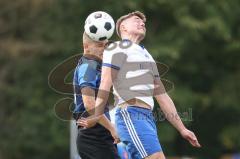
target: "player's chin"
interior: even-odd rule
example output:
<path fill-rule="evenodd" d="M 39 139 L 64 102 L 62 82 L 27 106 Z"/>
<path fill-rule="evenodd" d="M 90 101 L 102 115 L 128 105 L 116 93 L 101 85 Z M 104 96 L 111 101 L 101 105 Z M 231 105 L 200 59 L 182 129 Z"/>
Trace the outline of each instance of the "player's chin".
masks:
<path fill-rule="evenodd" d="M 141 38 L 142 41 L 145 37 L 145 33 L 140 33 L 142 34 L 139 34 Z"/>
<path fill-rule="evenodd" d="M 146 32 L 146 29 L 144 28 L 140 28 L 139 31 L 140 32 L 143 34 L 147 33 Z"/>
<path fill-rule="evenodd" d="M 145 37 L 146 33 L 145 30 L 139 30 L 139 35 L 142 35 L 140 36 Z"/>

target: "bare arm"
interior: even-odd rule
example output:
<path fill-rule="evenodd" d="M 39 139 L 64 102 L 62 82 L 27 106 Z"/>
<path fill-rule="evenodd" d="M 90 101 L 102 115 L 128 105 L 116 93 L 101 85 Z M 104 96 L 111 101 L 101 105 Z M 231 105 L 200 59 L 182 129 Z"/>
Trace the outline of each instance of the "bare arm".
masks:
<path fill-rule="evenodd" d="M 108 100 L 109 92 L 112 85 L 112 73 L 117 74 L 117 70 L 107 67 L 102 67 L 101 82 L 99 89 L 97 98 L 95 103 L 95 92 L 94 92 L 87 90 L 84 91 L 88 91 L 83 93 L 88 94 L 88 96 L 83 96 L 83 101 L 85 101 L 84 104 L 86 103 L 87 110 L 95 110 L 93 111 L 89 111 L 91 115 L 92 113 L 93 115 L 89 118 L 85 119 L 81 119 L 78 121 L 79 125 L 86 127 L 90 127 L 96 123 L 97 122 L 104 126 L 104 127 L 110 131 L 114 139 L 114 143 L 118 143 L 119 141 L 119 139 L 116 131 L 114 127 L 104 114 L 105 107 Z M 90 95 L 92 97 L 87 97 Z"/>
<path fill-rule="evenodd" d="M 170 123 L 180 132 L 185 129 L 185 127 L 180 118 L 178 114 L 175 106 L 172 100 L 166 92 L 162 83 L 160 79 L 156 80 L 155 81 L 155 89 L 154 96 L 161 108 L 161 109 L 165 115 L 165 116 Z"/>
<path fill-rule="evenodd" d="M 90 120 L 78 119 L 77 124 L 86 128 L 88 128 L 94 126 L 97 122 L 103 126 L 110 131 L 111 134 L 114 140 L 114 143 L 116 143 L 120 142 L 119 138 L 115 129 L 115 128 L 107 117 L 103 114 L 97 118 L 99 120 L 96 120 L 96 118 L 91 119 Z M 86 87 L 81 90 L 84 104 L 87 111 L 90 115 L 94 115 L 95 109 L 95 103 L 96 105 L 95 98 L 95 90 L 92 89 L 88 87 Z"/>
<path fill-rule="evenodd" d="M 163 93 L 165 94 L 156 95 L 155 97 L 157 101 L 165 115 L 168 121 L 180 132 L 185 129 L 185 127 L 180 118 L 178 114 L 174 104 L 172 100 L 168 95 L 167 93 Z"/>
<path fill-rule="evenodd" d="M 95 115 L 95 116 L 99 116 L 99 115 L 103 114 L 106 104 L 108 100 L 109 95 L 111 87 L 112 87 L 114 79 L 116 78 L 118 71 L 118 70 L 108 67 L 103 66 L 102 68 L 101 81 L 98 94 L 96 101 L 95 108 L 96 108 Z"/>
<path fill-rule="evenodd" d="M 82 97 L 84 105 L 87 111 L 90 115 L 93 115 L 94 114 L 95 102 L 95 90 L 89 87 L 84 87 L 84 89 L 83 87 L 81 91 L 82 93 Z M 107 129 L 112 131 L 113 127 L 111 123 L 105 115 L 103 114 L 99 120 L 98 122 Z M 93 126 L 97 123 L 95 122 L 93 122 L 93 124 L 92 122 L 90 126 L 89 124 L 89 128 L 91 126 Z"/>
<path fill-rule="evenodd" d="M 172 100 L 168 95 L 166 92 L 164 87 L 160 79 L 159 78 L 155 80 L 155 85 L 154 96 L 156 99 L 161 108 L 167 119 L 180 133 L 183 137 L 184 138 L 190 142 L 193 146 L 197 147 L 201 147 L 201 145 L 199 144 L 197 139 L 194 133 L 189 130 L 185 127 L 178 114 L 175 106 Z"/>

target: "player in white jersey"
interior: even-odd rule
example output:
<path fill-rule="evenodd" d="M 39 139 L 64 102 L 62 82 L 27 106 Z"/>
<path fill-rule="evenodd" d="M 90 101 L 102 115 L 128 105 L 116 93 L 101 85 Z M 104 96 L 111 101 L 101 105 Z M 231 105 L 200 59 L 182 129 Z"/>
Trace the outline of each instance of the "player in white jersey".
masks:
<path fill-rule="evenodd" d="M 194 133 L 186 128 L 178 115 L 174 104 L 166 92 L 162 83 L 161 82 L 154 59 L 144 47 L 138 44 L 144 39 L 146 31 L 145 24 L 146 19 L 144 14 L 138 11 L 123 16 L 118 19 L 116 26 L 117 32 L 122 41 L 113 43 L 109 47 L 105 49 L 103 56 L 101 83 L 99 87 L 100 91 L 97 98 L 95 107 L 100 108 L 95 110 L 96 116 L 103 112 L 105 103 L 107 102 L 108 97 L 111 86 L 113 85 L 117 108 L 115 117 L 115 121 L 120 140 L 124 143 L 132 159 L 139 159 L 143 158 L 154 159 L 165 159 L 157 134 L 157 131 L 154 118 L 152 114 L 152 110 L 154 106 L 153 97 L 155 97 L 166 117 L 174 127 L 178 130 L 182 137 L 189 141 L 194 147 L 201 147 Z M 96 119 L 82 120 L 83 126 L 87 127 L 91 121 Z"/>

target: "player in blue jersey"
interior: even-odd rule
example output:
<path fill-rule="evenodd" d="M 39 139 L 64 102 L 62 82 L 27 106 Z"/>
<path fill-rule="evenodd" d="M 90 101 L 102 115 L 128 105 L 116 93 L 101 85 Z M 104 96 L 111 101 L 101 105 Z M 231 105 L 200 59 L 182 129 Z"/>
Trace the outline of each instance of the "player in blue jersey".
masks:
<path fill-rule="evenodd" d="M 84 54 L 80 59 L 74 73 L 73 86 L 74 84 L 74 98 L 75 108 L 73 114 L 78 126 L 77 147 L 79 154 L 82 159 L 119 159 L 117 152 L 116 146 L 113 142 L 118 143 L 119 141 L 117 134 L 114 127 L 109 120 L 110 118 L 107 108 L 98 123 L 91 123 L 91 128 L 85 128 L 80 126 L 79 117 L 86 117 L 91 114 L 91 111 L 94 110 L 95 100 L 98 90 L 100 83 L 101 72 L 102 56 L 103 52 L 106 42 L 98 42 L 92 41 L 84 32 L 83 37 Z"/>
<path fill-rule="evenodd" d="M 185 127 L 177 113 L 175 106 L 173 102 L 166 92 L 159 75 L 156 64 L 150 53 L 142 46 L 138 44 L 144 39 L 146 32 L 145 24 L 146 18 L 144 14 L 138 11 L 135 12 L 130 13 L 119 18 L 116 24 L 116 29 L 119 36 L 122 40 L 111 45 L 103 52 L 102 77 L 99 89 L 101 90 L 98 94 L 95 106 L 103 109 L 108 97 L 108 93 L 113 85 L 114 93 L 116 96 L 116 103 L 117 107 L 115 118 L 115 122 L 120 139 L 126 146 L 127 151 L 129 152 L 132 159 L 140 159 L 144 158 L 151 159 L 165 159 L 158 137 L 154 118 L 152 112 L 154 105 L 153 96 L 156 100 L 169 121 L 190 144 L 195 147 L 201 147 L 194 133 Z M 83 119 L 81 125 L 86 126 L 91 125 L 92 122 L 99 119 L 98 115 L 104 111 L 98 108 L 94 117 L 95 118 Z"/>

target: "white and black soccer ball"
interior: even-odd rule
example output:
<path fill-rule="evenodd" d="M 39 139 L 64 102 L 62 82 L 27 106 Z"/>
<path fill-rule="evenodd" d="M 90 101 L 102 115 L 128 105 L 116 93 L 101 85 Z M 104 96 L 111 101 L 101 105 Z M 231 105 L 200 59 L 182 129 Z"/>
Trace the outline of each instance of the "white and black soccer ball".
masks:
<path fill-rule="evenodd" d="M 102 41 L 111 38 L 114 32 L 115 24 L 113 18 L 107 13 L 102 11 L 98 11 L 90 14 L 87 18 L 85 22 L 85 24 L 84 28 L 86 33 L 92 40 L 97 41 Z"/>

